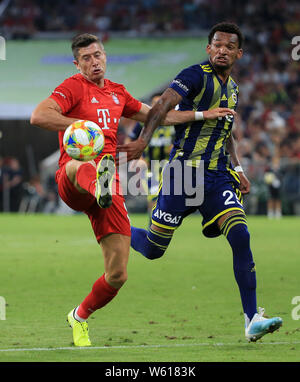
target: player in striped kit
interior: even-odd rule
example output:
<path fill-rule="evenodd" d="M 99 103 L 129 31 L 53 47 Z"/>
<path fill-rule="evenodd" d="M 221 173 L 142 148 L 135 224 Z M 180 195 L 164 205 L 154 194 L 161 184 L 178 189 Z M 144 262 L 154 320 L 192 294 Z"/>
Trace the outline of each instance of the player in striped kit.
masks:
<path fill-rule="evenodd" d="M 249 192 L 250 184 L 243 171 L 235 151 L 235 146 L 232 134 L 232 127 L 235 112 L 229 114 L 222 118 L 208 119 L 209 112 L 217 107 L 226 108 L 235 111 L 238 103 L 238 86 L 230 75 L 234 63 L 242 57 L 243 35 L 238 27 L 231 23 L 220 23 L 213 27 L 209 34 L 206 51 L 209 58 L 200 64 L 190 66 L 179 73 L 149 113 L 145 126 L 138 140 L 127 145 L 120 146 L 118 150 L 128 152 L 128 160 L 138 158 L 150 140 L 153 133 L 168 110 L 179 104 L 179 111 L 195 110 L 198 121 L 181 124 L 175 127 L 176 132 L 174 145 L 170 155 L 169 164 L 165 167 L 163 179 L 157 201 L 152 214 L 152 223 L 148 230 L 131 227 L 132 235 L 131 246 L 149 259 L 157 259 L 165 253 L 175 231 L 181 224 L 185 217 L 197 210 L 202 214 L 202 230 L 205 237 L 214 237 L 224 234 L 232 249 L 234 274 L 239 288 L 245 319 L 245 336 L 250 341 L 255 341 L 264 335 L 277 329 L 282 325 L 282 319 L 278 317 L 267 319 L 263 317 L 263 308 L 257 311 L 256 292 L 256 272 L 250 245 L 250 238 L 241 195 Z M 196 185 L 199 175 L 203 174 L 203 198 L 193 205 L 187 202 L 191 199 L 184 186 L 178 193 L 178 173 L 183 178 L 189 169 L 191 175 L 187 181 Z M 176 169 L 172 175 L 168 169 L 176 165 Z M 164 182 L 167 182 L 168 192 L 164 192 Z"/>

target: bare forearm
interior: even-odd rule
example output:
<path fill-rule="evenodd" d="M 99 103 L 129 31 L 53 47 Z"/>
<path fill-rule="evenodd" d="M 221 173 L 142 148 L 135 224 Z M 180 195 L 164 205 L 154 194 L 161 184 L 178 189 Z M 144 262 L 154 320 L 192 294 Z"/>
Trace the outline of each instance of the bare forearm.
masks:
<path fill-rule="evenodd" d="M 161 121 L 161 125 L 164 126 L 170 126 L 180 124 L 187 122 L 191 122 L 195 121 L 195 112 L 193 111 L 184 111 L 170 110 L 166 115 L 164 119 Z"/>
<path fill-rule="evenodd" d="M 233 134 L 231 134 L 227 141 L 226 146 L 226 148 L 231 157 L 231 161 L 234 167 L 241 166 L 239 159 L 236 152 L 236 144 L 234 139 L 232 135 Z"/>

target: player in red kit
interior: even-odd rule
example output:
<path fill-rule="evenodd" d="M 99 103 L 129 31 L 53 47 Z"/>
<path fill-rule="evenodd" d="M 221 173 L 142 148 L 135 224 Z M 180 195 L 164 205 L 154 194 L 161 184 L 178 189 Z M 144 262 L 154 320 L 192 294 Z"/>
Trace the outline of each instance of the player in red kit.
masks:
<path fill-rule="evenodd" d="M 59 194 L 63 201 L 73 209 L 86 213 L 90 220 L 95 236 L 101 247 L 104 260 L 104 273 L 93 285 L 92 289 L 79 305 L 68 314 L 68 321 L 73 330 L 73 341 L 76 346 L 91 346 L 89 338 L 87 320 L 91 313 L 101 308 L 115 297 L 121 287 L 127 279 L 127 266 L 129 254 L 131 230 L 123 198 L 120 190 L 118 173 L 115 169 L 115 163 L 118 123 L 122 116 L 139 121 L 145 122 L 150 107 L 131 96 L 124 87 L 105 78 L 106 64 L 106 55 L 103 45 L 96 36 L 88 34 L 81 34 L 73 39 L 72 48 L 74 59 L 74 63 L 79 72 L 66 80 L 55 89 L 51 95 L 40 103 L 33 112 L 31 118 L 31 124 L 47 129 L 58 132 L 60 148 L 59 168 L 55 175 Z M 101 127 L 105 136 L 105 147 L 99 158 L 89 162 L 81 162 L 70 158 L 64 150 L 62 142 L 64 131 L 71 123 L 79 119 L 93 121 Z M 166 125 L 172 125 L 195 120 L 195 111 L 186 111 L 182 112 L 171 110 L 162 122 Z M 114 183 L 116 192 L 112 192 L 112 183 Z"/>

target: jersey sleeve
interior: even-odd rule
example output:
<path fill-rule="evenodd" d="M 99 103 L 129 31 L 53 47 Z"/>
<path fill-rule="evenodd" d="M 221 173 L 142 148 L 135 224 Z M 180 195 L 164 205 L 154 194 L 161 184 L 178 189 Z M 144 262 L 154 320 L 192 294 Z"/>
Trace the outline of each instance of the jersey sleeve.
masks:
<path fill-rule="evenodd" d="M 184 69 L 176 76 L 172 82 L 169 87 L 173 89 L 184 98 L 188 98 L 200 92 L 203 85 L 203 72 L 198 64 Z"/>
<path fill-rule="evenodd" d="M 81 97 L 82 91 L 80 82 L 71 78 L 67 78 L 63 83 L 56 87 L 50 96 L 50 98 L 54 99 L 58 104 L 61 108 L 63 114 L 67 114 L 79 101 Z"/>
<path fill-rule="evenodd" d="M 127 118 L 129 118 L 140 111 L 142 104 L 140 101 L 131 96 L 131 94 L 124 88 L 125 103 L 122 115 L 123 116 Z"/>

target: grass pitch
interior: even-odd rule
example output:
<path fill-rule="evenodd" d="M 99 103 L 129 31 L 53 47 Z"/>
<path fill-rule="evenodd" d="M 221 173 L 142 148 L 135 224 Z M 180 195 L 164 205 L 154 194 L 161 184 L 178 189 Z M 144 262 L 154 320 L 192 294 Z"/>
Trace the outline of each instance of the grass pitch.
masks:
<path fill-rule="evenodd" d="M 0 217 L 0 294 L 6 301 L 5 312 L 2 307 L 0 326 L 0 362 L 35 362 L 163 362 L 300 362 L 300 321 L 297 306 L 292 304 L 293 297 L 300 295 L 299 271 L 299 217 L 285 217 L 280 220 L 269 220 L 264 217 L 248 217 L 252 241 L 252 249 L 257 269 L 258 305 L 264 307 L 268 316 L 282 316 L 284 323 L 279 332 L 266 335 L 260 342 L 247 344 L 244 335 L 244 321 L 238 289 L 233 276 L 231 250 L 225 238 L 207 239 L 201 234 L 201 216 L 188 217 L 175 234 L 167 253 L 160 259 L 151 262 L 132 250 L 128 268 L 130 278 L 113 301 L 89 318 L 90 336 L 94 347 L 81 349 L 73 347 L 71 330 L 66 323 L 66 314 L 88 294 L 94 281 L 103 274 L 103 262 L 100 248 L 95 240 L 88 220 L 84 215 L 64 216 L 40 215 L 2 215 Z M 147 226 L 148 219 L 146 215 L 131 215 L 132 224 L 140 227 Z"/>

